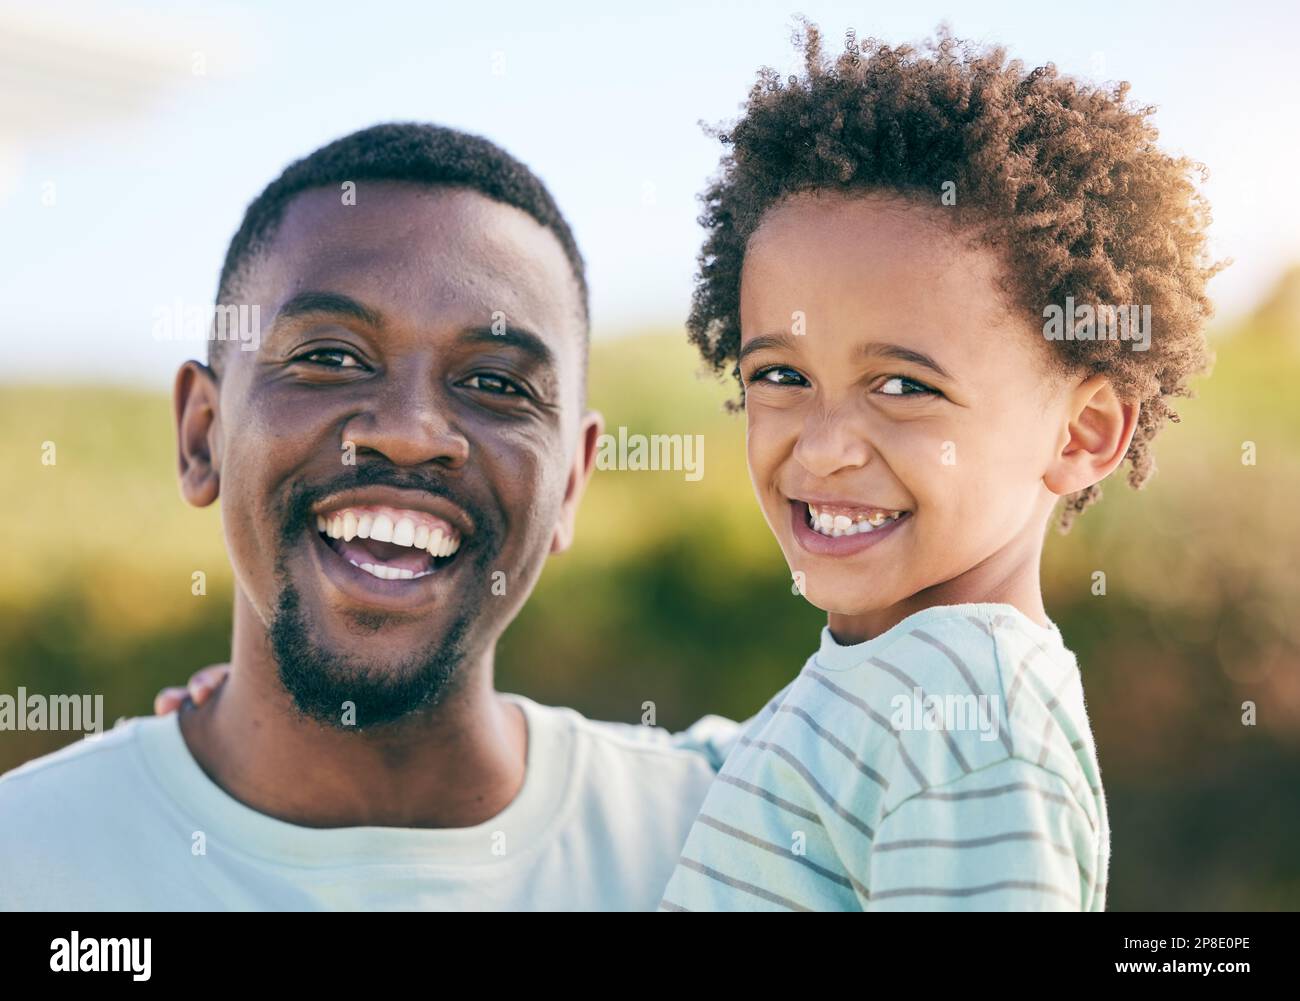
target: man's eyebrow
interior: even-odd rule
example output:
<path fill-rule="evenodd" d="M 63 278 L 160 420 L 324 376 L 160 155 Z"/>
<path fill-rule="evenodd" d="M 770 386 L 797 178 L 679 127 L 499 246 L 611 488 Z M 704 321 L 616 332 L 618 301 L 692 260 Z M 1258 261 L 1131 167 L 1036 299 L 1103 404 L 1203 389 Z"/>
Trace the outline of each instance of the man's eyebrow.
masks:
<path fill-rule="evenodd" d="M 534 362 L 540 367 L 554 367 L 556 362 L 554 352 L 540 336 L 524 328 L 513 326 L 506 326 L 495 329 L 488 327 L 471 328 L 462 333 L 460 338 L 464 343 L 490 345 L 503 345 L 515 348 L 531 356 Z"/>
<path fill-rule="evenodd" d="M 857 349 L 858 355 L 879 355 L 913 363 L 929 369 L 947 380 L 952 378 L 946 370 L 936 361 L 925 353 L 894 344 L 879 342 L 868 342 L 860 345 Z"/>
<path fill-rule="evenodd" d="M 777 348 L 789 349 L 794 347 L 792 336 L 783 333 L 781 334 L 761 335 L 753 338 L 742 346 L 737 357 L 737 363 L 741 362 L 749 355 L 758 351 Z"/>
<path fill-rule="evenodd" d="M 275 319 L 276 323 L 308 314 L 320 313 L 346 317 L 373 327 L 383 326 L 383 318 L 379 312 L 352 298 L 341 293 L 318 291 L 305 291 L 290 297 L 278 310 Z"/>

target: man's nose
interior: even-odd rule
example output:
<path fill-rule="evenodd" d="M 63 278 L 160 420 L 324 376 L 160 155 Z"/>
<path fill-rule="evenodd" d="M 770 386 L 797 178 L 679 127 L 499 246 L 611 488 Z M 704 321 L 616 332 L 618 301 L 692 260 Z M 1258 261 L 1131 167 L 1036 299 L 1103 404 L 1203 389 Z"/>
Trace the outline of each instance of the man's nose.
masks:
<path fill-rule="evenodd" d="M 859 468 L 868 465 L 875 451 L 861 421 L 840 408 L 818 408 L 814 413 L 810 413 L 804 423 L 794 449 L 794 458 L 811 474 L 820 478 L 827 478 L 842 470 Z"/>
<path fill-rule="evenodd" d="M 469 442 L 454 420 L 451 403 L 436 381 L 425 369 L 386 380 L 365 408 L 350 418 L 344 427 L 344 442 L 351 441 L 357 452 L 369 451 L 381 454 L 398 466 L 415 466 L 431 462 L 439 462 L 452 468 L 461 467 L 468 459 Z"/>

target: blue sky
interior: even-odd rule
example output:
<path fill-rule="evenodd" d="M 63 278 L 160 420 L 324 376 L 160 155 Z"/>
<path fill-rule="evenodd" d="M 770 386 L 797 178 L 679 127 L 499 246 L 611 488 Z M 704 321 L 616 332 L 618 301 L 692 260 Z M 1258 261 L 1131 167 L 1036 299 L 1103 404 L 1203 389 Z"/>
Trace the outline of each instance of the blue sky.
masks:
<path fill-rule="evenodd" d="M 106 380 L 163 387 L 194 344 L 156 342 L 150 333 L 157 306 L 210 302 L 223 253 L 248 201 L 291 160 L 353 129 L 384 120 L 431 120 L 485 134 L 530 164 L 552 188 L 589 262 L 596 336 L 682 324 L 700 238 L 696 195 L 717 163 L 718 147 L 698 126 L 733 116 L 761 64 L 792 72 L 798 61 L 789 41 L 793 13 L 801 10 L 837 40 L 849 26 L 892 42 L 920 39 L 946 19 L 960 36 L 1006 44 L 1017 57 L 1095 79 L 1129 79 L 1136 100 L 1157 105 L 1163 145 L 1206 162 L 1212 175 L 1205 189 L 1215 208 L 1214 247 L 1237 261 L 1211 288 L 1224 316 L 1249 308 L 1288 263 L 1300 260 L 1300 204 L 1294 195 L 1300 141 L 1294 39 L 1300 19 L 1293 6 L 1262 3 L 1219 4 L 912 2 L 904 4 L 768 3 L 662 4 L 634 13 L 608 3 L 373 3 L 361 5 L 282 3 L 264 5 L 57 3 L 42 6 L 42 31 L 69 31 L 85 41 L 74 69 L 91 77 L 112 67 L 95 54 L 95 45 L 150 61 L 139 87 L 106 86 L 79 98 L 97 110 L 83 120 L 64 115 L 49 87 L 0 86 L 0 299 L 5 351 L 0 378 Z M 0 5 L 0 29 L 31 17 L 26 4 Z"/>

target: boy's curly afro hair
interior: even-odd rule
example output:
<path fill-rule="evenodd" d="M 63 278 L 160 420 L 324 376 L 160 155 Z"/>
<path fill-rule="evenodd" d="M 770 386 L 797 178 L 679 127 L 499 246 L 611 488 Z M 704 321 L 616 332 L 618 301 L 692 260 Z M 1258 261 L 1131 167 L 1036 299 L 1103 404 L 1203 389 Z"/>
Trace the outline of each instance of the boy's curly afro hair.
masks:
<path fill-rule="evenodd" d="M 1149 446 L 1166 419 L 1177 421 L 1170 398 L 1189 395 L 1188 380 L 1208 370 L 1211 359 L 1201 330 L 1213 309 L 1204 291 L 1208 279 L 1225 265 L 1209 261 L 1204 240 L 1210 213 L 1192 178 L 1205 176 L 1201 164 L 1160 151 L 1150 108 L 1130 105 L 1127 82 L 1099 88 L 1059 74 L 1052 63 L 1028 71 L 1001 48 L 979 49 L 951 37 L 945 28 L 920 47 L 887 45 L 848 34 L 844 50 L 833 62 L 825 58 L 817 27 L 803 23 L 804 73 L 784 80 L 772 69 L 762 69 L 736 124 L 713 133 L 729 148 L 701 199 L 707 237 L 700 255 L 688 334 L 714 372 L 734 374 L 740 339 L 739 294 L 746 245 L 768 209 L 789 194 L 817 190 L 890 192 L 938 206 L 945 181 L 955 183 L 954 224 L 1003 253 L 1009 299 L 1041 324 L 1045 305 L 1065 303 L 1151 305 L 1150 350 L 1135 352 L 1125 340 L 1063 340 L 1052 342 L 1064 371 L 1107 374 L 1123 398 L 1142 404 L 1137 428 L 1126 456 L 1131 486 L 1140 488 L 1154 468 Z M 1068 497 L 1061 515 L 1061 529 L 1101 494 L 1097 484 Z"/>

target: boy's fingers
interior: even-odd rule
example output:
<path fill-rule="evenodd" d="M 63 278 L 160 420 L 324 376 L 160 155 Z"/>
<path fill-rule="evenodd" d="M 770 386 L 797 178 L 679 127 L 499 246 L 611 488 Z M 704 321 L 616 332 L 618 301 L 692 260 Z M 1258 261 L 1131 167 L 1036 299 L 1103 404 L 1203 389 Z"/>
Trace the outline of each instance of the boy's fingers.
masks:
<path fill-rule="evenodd" d="M 170 687 L 162 689 L 156 696 L 154 703 L 154 715 L 164 715 L 179 709 L 188 694 L 186 688 L 180 687 Z"/>
<path fill-rule="evenodd" d="M 224 664 L 211 666 L 200 670 L 191 678 L 187 688 L 189 697 L 196 706 L 201 706 L 207 699 L 225 680 L 229 672 L 229 666 Z"/>
<path fill-rule="evenodd" d="M 219 664 L 203 668 L 193 675 L 186 686 L 173 686 L 162 689 L 155 697 L 154 710 L 155 715 L 163 715 L 178 710 L 188 698 L 197 706 L 203 704 L 216 688 L 220 686 L 229 674 L 229 664 Z"/>
<path fill-rule="evenodd" d="M 230 670 L 228 663 L 209 666 L 201 669 L 192 676 L 189 683 L 191 690 L 197 685 L 210 690 L 216 688 L 224 681 Z"/>

